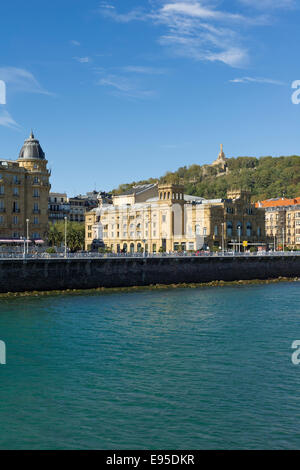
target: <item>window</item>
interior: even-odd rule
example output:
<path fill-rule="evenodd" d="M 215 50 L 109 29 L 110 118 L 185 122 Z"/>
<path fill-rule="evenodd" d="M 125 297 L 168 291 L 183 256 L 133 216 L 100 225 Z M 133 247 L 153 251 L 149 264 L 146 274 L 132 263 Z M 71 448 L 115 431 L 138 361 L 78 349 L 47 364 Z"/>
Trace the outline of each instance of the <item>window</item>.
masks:
<path fill-rule="evenodd" d="M 3 224 L 4 222 L 4 217 L 2 216 L 0 216 L 0 224 Z"/>
<path fill-rule="evenodd" d="M 203 235 L 206 236 L 207 234 L 207 229 L 205 226 L 203 229 Z"/>
<path fill-rule="evenodd" d="M 13 238 L 20 238 L 20 236 L 19 232 L 13 232 Z"/>
<path fill-rule="evenodd" d="M 39 197 L 39 190 L 35 188 L 34 190 L 33 197 Z"/>
<path fill-rule="evenodd" d="M 228 222 L 227 225 L 227 236 L 231 237 L 232 236 L 233 226 L 232 222 Z"/>
<path fill-rule="evenodd" d="M 247 237 L 251 237 L 252 233 L 252 226 L 250 222 L 247 223 L 247 228 L 246 233 L 247 231 Z"/>
<path fill-rule="evenodd" d="M 4 195 L 4 185 L 0 185 L 0 195 Z"/>
<path fill-rule="evenodd" d="M 219 226 L 215 225 L 214 230 L 214 235 L 217 236 L 218 234 L 218 227 Z"/>
<path fill-rule="evenodd" d="M 166 222 L 166 215 L 162 215 L 162 222 Z"/>
<path fill-rule="evenodd" d="M 18 216 L 14 216 L 13 219 L 13 224 L 16 225 L 18 224 Z"/>
<path fill-rule="evenodd" d="M 39 179 L 36 175 L 33 180 L 34 185 L 35 184 L 38 184 L 39 183 Z M 61 198 L 61 202 L 63 202 L 63 198 Z"/>
<path fill-rule="evenodd" d="M 19 206 L 18 202 L 13 202 L 13 212 L 20 212 Z"/>
<path fill-rule="evenodd" d="M 20 182 L 18 176 L 15 175 L 13 178 L 14 185 L 15 184 L 19 184 Z"/>
<path fill-rule="evenodd" d="M 39 207 L 38 203 L 34 203 L 34 206 L 33 211 L 36 213 L 40 212 L 39 211 Z"/>
<path fill-rule="evenodd" d="M 88 238 L 92 238 L 92 233 L 90 232 L 88 232 Z"/>
<path fill-rule="evenodd" d="M 34 224 L 39 224 L 39 218 L 38 217 L 34 217 Z"/>
<path fill-rule="evenodd" d="M 19 196 L 19 188 L 18 187 L 14 187 L 13 191 L 13 195 L 15 196 Z"/>

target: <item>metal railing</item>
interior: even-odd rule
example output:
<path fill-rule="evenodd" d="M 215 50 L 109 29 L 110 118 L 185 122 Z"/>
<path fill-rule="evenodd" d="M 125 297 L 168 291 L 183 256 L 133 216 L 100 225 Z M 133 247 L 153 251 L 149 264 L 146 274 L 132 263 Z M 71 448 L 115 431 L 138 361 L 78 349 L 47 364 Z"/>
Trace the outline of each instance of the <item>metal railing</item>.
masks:
<path fill-rule="evenodd" d="M 0 252 L 0 260 L 11 259 L 110 259 L 115 258 L 119 259 L 136 258 L 218 258 L 222 259 L 229 258 L 237 258 L 280 257 L 289 257 L 300 256 L 300 251 L 286 251 L 268 252 L 261 251 L 252 253 L 248 252 L 244 253 L 232 252 L 220 252 L 214 253 L 210 252 L 190 253 L 182 253 L 178 252 L 170 253 L 93 253 L 89 252 L 69 253 L 65 256 L 65 253 L 48 253 L 44 252 L 40 253 L 32 253 L 10 252 Z"/>

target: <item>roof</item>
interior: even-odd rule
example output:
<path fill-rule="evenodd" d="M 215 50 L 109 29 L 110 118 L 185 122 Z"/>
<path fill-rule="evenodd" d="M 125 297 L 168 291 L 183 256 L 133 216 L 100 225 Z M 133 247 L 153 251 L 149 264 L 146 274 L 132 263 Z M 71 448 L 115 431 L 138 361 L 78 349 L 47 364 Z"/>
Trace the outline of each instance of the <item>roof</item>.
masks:
<path fill-rule="evenodd" d="M 25 140 L 23 147 L 22 147 L 19 155 L 19 159 L 45 159 L 45 154 L 42 149 L 37 138 L 36 140 L 32 131 L 31 132 L 29 138 Z"/>
<path fill-rule="evenodd" d="M 150 184 L 138 185 L 134 186 L 130 189 L 122 193 L 115 196 L 114 197 L 131 195 L 143 193 L 143 192 L 156 186 L 156 183 L 152 184 Z"/>
<path fill-rule="evenodd" d="M 290 198 L 292 199 L 284 198 L 275 198 L 257 202 L 254 206 L 262 208 L 275 207 L 279 207 L 295 205 L 300 204 L 300 197 L 296 197 L 298 198 Z"/>

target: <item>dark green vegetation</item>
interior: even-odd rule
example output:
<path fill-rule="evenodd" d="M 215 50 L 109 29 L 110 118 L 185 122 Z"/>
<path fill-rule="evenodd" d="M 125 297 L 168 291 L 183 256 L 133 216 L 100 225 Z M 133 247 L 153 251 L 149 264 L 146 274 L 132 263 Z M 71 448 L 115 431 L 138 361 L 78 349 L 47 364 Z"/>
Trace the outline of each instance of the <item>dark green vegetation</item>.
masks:
<path fill-rule="evenodd" d="M 234 189 L 246 189 L 251 191 L 253 201 L 284 196 L 290 198 L 300 196 L 300 156 L 276 157 L 267 156 L 258 158 L 252 157 L 245 157 L 231 158 L 227 159 L 228 167 L 228 173 L 224 174 L 220 173 L 218 167 L 192 165 L 188 167 L 184 166 L 173 172 L 168 172 L 162 177 L 158 179 L 160 183 L 177 183 L 184 184 L 186 193 L 192 195 L 208 198 L 213 198 L 226 197 L 227 190 Z M 137 184 L 152 183 L 158 180 L 152 178 L 143 181 L 120 185 L 114 192 L 114 194 L 119 194 Z"/>
<path fill-rule="evenodd" d="M 84 223 L 72 222 L 68 222 L 67 227 L 67 245 L 69 249 L 73 252 L 81 250 L 84 248 L 85 230 Z M 55 224 L 50 224 L 49 228 L 48 241 L 50 246 L 53 247 L 55 246 L 58 247 L 64 242 L 65 232 L 65 222 L 59 222 Z"/>

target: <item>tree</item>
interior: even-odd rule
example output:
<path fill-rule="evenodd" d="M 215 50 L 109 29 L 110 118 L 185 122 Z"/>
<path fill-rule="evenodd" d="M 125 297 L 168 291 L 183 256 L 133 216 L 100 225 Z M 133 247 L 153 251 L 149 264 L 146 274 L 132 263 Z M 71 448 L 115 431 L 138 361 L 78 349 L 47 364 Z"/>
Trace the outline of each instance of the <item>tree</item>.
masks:
<path fill-rule="evenodd" d="M 50 224 L 49 229 L 48 237 L 48 241 L 49 245 L 54 246 L 60 246 L 63 240 L 63 234 L 59 229 L 58 224 Z"/>

